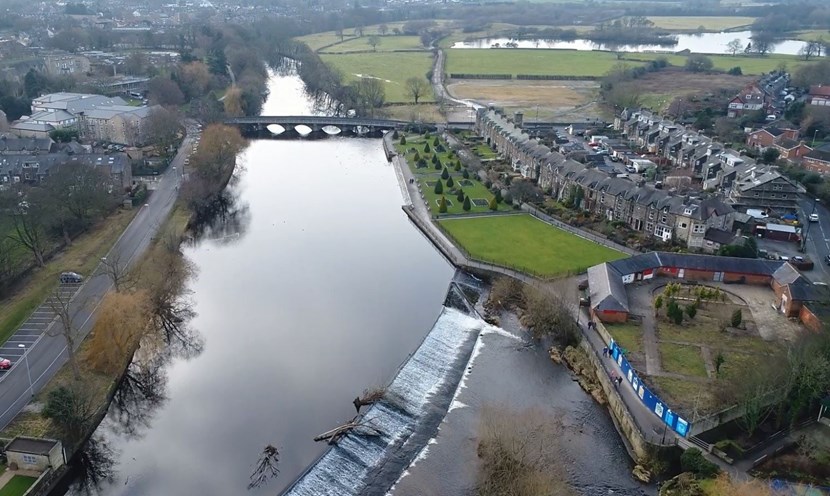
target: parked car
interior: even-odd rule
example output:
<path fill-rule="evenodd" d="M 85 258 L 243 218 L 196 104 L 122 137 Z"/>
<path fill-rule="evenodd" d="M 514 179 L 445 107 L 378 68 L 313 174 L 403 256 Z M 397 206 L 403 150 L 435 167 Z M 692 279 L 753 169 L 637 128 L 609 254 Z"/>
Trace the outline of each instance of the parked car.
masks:
<path fill-rule="evenodd" d="M 10 369 L 12 364 L 10 360 L 4 358 L 0 358 L 0 370 L 6 370 Z"/>
<path fill-rule="evenodd" d="M 59 277 L 61 283 L 81 283 L 84 277 L 77 273 L 73 272 L 62 272 Z"/>

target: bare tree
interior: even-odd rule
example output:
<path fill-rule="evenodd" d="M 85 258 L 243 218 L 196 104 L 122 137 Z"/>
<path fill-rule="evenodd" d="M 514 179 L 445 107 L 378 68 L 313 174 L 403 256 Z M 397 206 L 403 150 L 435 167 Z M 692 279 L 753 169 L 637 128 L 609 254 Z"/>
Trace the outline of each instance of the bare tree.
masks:
<path fill-rule="evenodd" d="M 387 25 L 385 24 L 380 24 L 378 28 L 378 33 L 379 31 L 380 35 L 384 36 L 388 33 L 389 29 Z"/>
<path fill-rule="evenodd" d="M 476 484 L 476 495 L 481 496 L 569 496 L 575 494 L 565 481 L 567 477 L 558 460 L 555 441 L 563 428 L 560 420 L 539 410 L 512 411 L 503 407 L 485 406 L 482 410 L 479 435 L 478 456 L 480 461 Z"/>
<path fill-rule="evenodd" d="M 38 266 L 44 267 L 45 263 L 45 253 L 49 245 L 50 240 L 47 231 L 53 219 L 46 196 L 43 191 L 37 188 L 26 191 L 17 192 L 10 189 L 4 197 L 0 208 L 5 208 L 10 214 L 12 229 L 8 236 L 12 240 L 23 246 L 31 252 Z"/>
<path fill-rule="evenodd" d="M 101 266 L 112 282 L 116 292 L 120 292 L 125 289 L 130 289 L 135 286 L 139 272 L 129 270 L 127 266 L 127 261 L 123 259 L 122 254 L 114 250 L 106 257 L 101 257 Z"/>
<path fill-rule="evenodd" d="M 742 41 L 738 38 L 731 40 L 726 46 L 727 51 L 734 56 L 739 52 L 743 50 L 744 47 Z"/>
<path fill-rule="evenodd" d="M 53 312 L 58 316 L 59 320 L 57 324 L 50 327 L 47 334 L 53 337 L 58 336 L 63 336 L 66 344 L 70 365 L 72 369 L 74 379 L 77 381 L 81 380 L 80 368 L 77 362 L 75 347 L 77 332 L 72 321 L 72 317 L 70 313 L 71 296 L 67 293 L 59 286 L 51 294 L 47 300 L 47 303 Z"/>
<path fill-rule="evenodd" d="M 374 35 L 372 35 L 367 38 L 367 44 L 372 47 L 373 51 L 377 51 L 377 47 L 381 42 L 381 41 L 379 37 Z"/>
<path fill-rule="evenodd" d="M 179 115 L 174 111 L 163 108 L 158 108 L 151 111 L 145 121 L 146 137 L 147 142 L 152 144 L 165 153 L 169 152 L 171 147 L 178 139 L 181 128 L 181 120 Z"/>
<path fill-rule="evenodd" d="M 268 443 L 263 450 L 255 468 L 250 477 L 250 481 L 247 487 L 249 490 L 257 488 L 265 484 L 271 479 L 275 477 L 279 474 L 278 466 L 280 453 L 277 448 Z"/>
<path fill-rule="evenodd" d="M 420 98 L 429 90 L 429 86 L 424 78 L 416 77 L 410 77 L 405 82 L 408 93 L 413 97 L 415 104 L 417 104 Z"/>

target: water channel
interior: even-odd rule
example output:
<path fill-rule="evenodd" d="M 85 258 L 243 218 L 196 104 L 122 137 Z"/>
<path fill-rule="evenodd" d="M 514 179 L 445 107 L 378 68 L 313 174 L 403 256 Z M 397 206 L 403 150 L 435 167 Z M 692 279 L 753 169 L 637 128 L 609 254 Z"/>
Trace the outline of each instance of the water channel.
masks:
<path fill-rule="evenodd" d="M 333 137 L 322 140 L 265 140 L 252 142 L 239 158 L 238 178 L 229 187 L 230 213 L 183 250 L 199 273 L 189 284 L 195 316 L 189 324 L 190 334 L 169 354 L 160 359 L 138 353 L 131 374 L 80 459 L 74 461 L 78 473 L 67 494 L 136 495 L 195 495 L 278 494 L 325 451 L 326 445 L 312 442 L 312 438 L 354 416 L 352 399 L 368 387 L 386 385 L 435 324 L 454 271 L 400 211 L 402 199 L 393 168 L 386 161 L 379 140 Z M 595 425 L 581 450 L 570 454 L 568 471 L 580 487 L 600 473 L 611 480 L 608 493 L 633 494 L 628 460 L 607 414 L 569 380 L 566 370 L 543 358 L 534 369 L 555 379 L 550 398 L 573 423 Z M 315 110 L 295 75 L 273 75 L 263 115 L 307 115 Z M 245 490 L 258 455 L 266 444 L 280 447 L 280 476 L 261 489 Z M 596 444 L 607 446 L 609 455 L 597 456 Z"/>
<path fill-rule="evenodd" d="M 579 39 L 568 41 L 536 39 L 528 40 L 518 40 L 507 38 L 487 38 L 456 42 L 451 48 L 481 48 L 508 47 L 511 42 L 516 44 L 515 48 L 530 49 L 565 49 L 586 51 L 599 50 L 609 50 L 627 52 L 658 52 L 673 53 L 685 50 L 695 53 L 716 54 L 729 54 L 727 44 L 736 39 L 740 40 L 743 47 L 751 43 L 752 31 L 740 31 L 736 32 L 727 32 L 673 35 L 678 40 L 678 44 L 665 46 L 644 44 L 632 45 L 623 45 L 607 43 L 597 43 L 587 39 Z M 771 53 L 780 54 L 796 55 L 806 42 L 798 40 L 782 40 L 773 44 Z"/>

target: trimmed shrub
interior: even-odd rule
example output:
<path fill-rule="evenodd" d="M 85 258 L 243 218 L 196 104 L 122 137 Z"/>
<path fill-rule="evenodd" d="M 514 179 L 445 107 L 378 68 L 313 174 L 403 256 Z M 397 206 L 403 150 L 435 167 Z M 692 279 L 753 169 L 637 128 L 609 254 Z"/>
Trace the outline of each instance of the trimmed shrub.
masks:
<path fill-rule="evenodd" d="M 497 203 L 501 203 L 503 200 L 502 194 L 501 193 L 501 189 L 497 189 L 494 194 L 494 199 L 495 199 Z"/>
<path fill-rule="evenodd" d="M 456 161 L 454 166 L 454 170 L 457 172 L 461 170 L 461 165 L 459 161 Z"/>
<path fill-rule="evenodd" d="M 443 192 L 443 185 L 441 180 L 439 179 L 436 183 L 434 190 L 434 193 L 437 194 L 442 194 Z"/>
<path fill-rule="evenodd" d="M 433 146 L 437 147 L 440 143 L 439 138 L 436 136 L 432 142 Z"/>
<path fill-rule="evenodd" d="M 462 188 L 459 187 L 457 193 L 456 198 L 458 202 L 463 202 L 465 197 L 465 194 Z"/>
<path fill-rule="evenodd" d="M 441 176 L 442 179 L 447 180 L 450 176 L 448 169 L 445 167 L 444 166 Z"/>
<path fill-rule="evenodd" d="M 392 138 L 393 139 L 397 139 L 399 138 L 399 134 L 397 129 L 393 131 Z M 405 144 L 404 142 L 403 144 Z"/>
<path fill-rule="evenodd" d="M 451 176 L 450 175 L 447 179 L 446 184 L 448 188 L 452 188 L 454 186 L 454 182 Z"/>
<path fill-rule="evenodd" d="M 495 197 L 494 197 L 490 199 L 488 206 L 491 211 L 496 211 L 498 207 L 498 203 L 496 201 Z"/>
<path fill-rule="evenodd" d="M 401 145 L 405 145 L 407 144 L 406 140 L 406 136 L 401 136 L 400 139 L 400 143 Z"/>
<path fill-rule="evenodd" d="M 431 149 L 429 143 L 426 143 L 424 147 L 424 152 L 426 153 L 430 153 Z"/>
<path fill-rule="evenodd" d="M 697 311 L 697 305 L 695 304 L 691 304 L 686 306 L 685 310 L 690 319 L 694 319 L 695 316 Z"/>
<path fill-rule="evenodd" d="M 463 210 L 465 211 L 469 211 L 471 210 L 472 206 L 469 196 L 465 196 L 463 203 Z"/>
<path fill-rule="evenodd" d="M 434 166 L 435 170 L 441 170 L 443 166 L 442 165 L 442 164 L 439 159 L 438 161 L 437 158 L 434 162 Z"/>
<path fill-rule="evenodd" d="M 414 156 L 413 159 L 416 163 L 421 161 L 421 157 L 419 153 L 419 152 L 416 151 Z"/>
<path fill-rule="evenodd" d="M 439 213 L 447 213 L 447 204 L 446 199 L 443 195 L 439 200 Z"/>
<path fill-rule="evenodd" d="M 469 179 L 469 173 L 468 169 L 465 168 L 462 173 L 462 177 L 465 179 Z M 457 166 L 460 166 L 460 164 L 457 164 Z M 458 170 L 458 168 L 455 169 Z"/>

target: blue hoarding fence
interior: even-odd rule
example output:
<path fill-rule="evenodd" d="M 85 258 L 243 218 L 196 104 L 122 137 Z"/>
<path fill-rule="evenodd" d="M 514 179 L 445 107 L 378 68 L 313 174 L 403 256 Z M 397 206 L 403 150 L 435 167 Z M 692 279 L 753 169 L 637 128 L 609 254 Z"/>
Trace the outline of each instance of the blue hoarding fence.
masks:
<path fill-rule="evenodd" d="M 638 376 L 635 369 L 631 366 L 624 354 L 624 350 L 612 339 L 610 345 L 611 352 L 614 359 L 620 367 L 624 379 L 631 385 L 640 401 L 670 429 L 685 438 L 690 430 L 691 424 L 671 410 L 667 404 L 649 390 Z"/>

